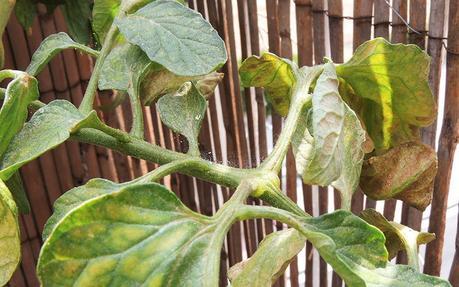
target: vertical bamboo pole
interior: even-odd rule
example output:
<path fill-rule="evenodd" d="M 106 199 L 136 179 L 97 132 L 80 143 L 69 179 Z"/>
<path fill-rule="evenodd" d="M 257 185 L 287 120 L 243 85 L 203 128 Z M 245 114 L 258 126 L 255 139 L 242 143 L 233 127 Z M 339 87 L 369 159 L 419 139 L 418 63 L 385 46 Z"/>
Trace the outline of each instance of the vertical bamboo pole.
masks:
<path fill-rule="evenodd" d="M 354 15 L 353 48 L 354 52 L 357 47 L 358 47 L 364 42 L 370 39 L 371 35 L 373 4 L 373 0 L 355 0 L 354 5 Z M 357 214 L 361 212 L 363 208 L 363 203 L 364 197 L 362 192 L 359 188 L 353 195 L 352 204 L 351 208 L 353 212 Z"/>
<path fill-rule="evenodd" d="M 407 0 L 393 0 L 392 6 L 395 11 L 392 11 L 392 24 L 391 43 L 406 43 L 407 28 L 406 26 L 397 14 L 399 14 L 403 19 L 407 18 Z M 394 198 L 389 200 L 385 201 L 384 210 L 384 216 L 389 220 L 393 220 L 394 218 L 397 202 Z M 397 11 L 397 13 L 394 12 Z"/>
<path fill-rule="evenodd" d="M 421 49 L 425 50 L 425 41 L 426 19 L 426 0 L 410 0 L 410 26 L 421 34 L 416 33 L 412 31 L 409 32 L 409 42 L 418 45 Z M 402 215 L 402 219 L 401 223 L 410 227 L 416 230 L 420 230 L 422 221 L 422 212 L 406 204 L 403 204 Z M 400 263 L 407 263 L 406 253 L 402 253 L 398 258 Z M 434 143 L 425 142 L 429 144 L 434 146 Z"/>
<path fill-rule="evenodd" d="M 382 37 L 389 40 L 389 7 L 385 1 L 386 0 L 375 0 L 374 5 L 374 34 L 375 37 Z M 368 197 L 367 196 L 365 204 L 365 208 L 376 208 L 376 201 Z"/>
<path fill-rule="evenodd" d="M 259 164 L 267 155 L 267 142 L 266 125 L 265 104 L 263 92 L 261 88 L 255 88 L 255 98 L 257 114 L 258 118 L 256 123 L 258 132 L 258 158 L 255 164 Z M 259 32 L 258 23 L 258 16 L 257 1 L 247 1 L 250 38 L 251 53 L 254 55 L 259 55 L 260 53 Z M 263 226 L 272 225 L 272 220 L 265 220 L 259 219 L 256 220 L 257 236 L 257 241 L 258 243 L 263 239 L 265 232 Z M 260 200 L 254 200 L 254 204 L 261 204 Z"/>
<path fill-rule="evenodd" d="M 456 233 L 455 249 L 455 253 L 449 276 L 449 281 L 451 282 L 452 286 L 459 286 L 459 213 L 458 216 L 458 225 Z"/>
<path fill-rule="evenodd" d="M 459 0 L 451 0 L 449 7 L 448 42 L 448 48 L 446 62 L 447 66 L 446 81 L 446 90 L 443 123 L 440 134 L 440 138 L 438 150 L 438 174 L 442 176 L 436 176 L 429 225 L 429 232 L 436 233 L 437 239 L 426 246 L 426 258 L 431 259 L 425 262 L 424 271 L 425 273 L 438 276 L 441 269 L 444 240 L 446 214 L 448 195 L 450 184 L 453 160 L 459 136 L 459 84 L 457 80 L 459 77 Z"/>
<path fill-rule="evenodd" d="M 313 14 L 313 22 L 314 44 L 314 61 L 316 65 L 321 64 L 323 60 L 326 55 L 326 38 L 325 40 L 326 32 L 325 28 L 326 20 L 326 5 L 324 0 L 312 0 Z M 319 214 L 327 213 L 328 209 L 328 187 L 319 187 L 319 191 L 318 195 L 319 199 L 318 206 L 319 204 Z M 320 257 L 320 270 L 319 274 L 320 280 L 320 287 L 327 287 L 328 278 L 327 263 Z"/>
<path fill-rule="evenodd" d="M 329 30 L 329 35 L 330 41 L 334 44 L 330 45 L 331 55 L 332 60 L 337 63 L 343 63 L 344 59 L 344 55 L 343 28 L 343 5 L 342 0 L 328 0 L 328 8 Z M 342 287 L 342 281 L 335 271 L 333 272 L 332 279 L 332 287 Z M 335 210 L 340 208 L 341 204 L 341 200 L 339 192 L 336 190 L 334 190 L 334 206 Z"/>
<path fill-rule="evenodd" d="M 313 63 L 313 23 L 312 0 L 295 0 L 296 13 L 296 17 L 298 49 L 298 62 L 300 66 L 306 65 L 311 66 Z M 312 244 L 308 241 L 306 244 L 305 260 L 306 264 L 305 273 L 305 286 L 312 286 L 313 282 L 313 249 Z M 308 185 L 302 184 L 303 194 L 303 198 L 305 211 L 310 214 L 313 214 L 312 201 L 312 187 Z"/>

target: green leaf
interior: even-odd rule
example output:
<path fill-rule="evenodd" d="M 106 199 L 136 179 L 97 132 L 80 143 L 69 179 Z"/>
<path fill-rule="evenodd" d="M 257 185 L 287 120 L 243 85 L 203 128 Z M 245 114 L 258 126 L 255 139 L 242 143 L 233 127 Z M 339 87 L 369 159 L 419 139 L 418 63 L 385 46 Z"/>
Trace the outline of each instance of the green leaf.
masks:
<path fill-rule="evenodd" d="M 44 241 L 48 238 L 51 233 L 60 220 L 64 218 L 68 213 L 82 205 L 87 201 L 102 195 L 118 191 L 126 186 L 126 184 L 120 184 L 112 182 L 108 180 L 95 178 L 97 179 L 92 179 L 82 186 L 76 187 L 70 190 L 56 200 L 54 204 L 54 212 L 45 225 L 42 235 Z"/>
<path fill-rule="evenodd" d="M 380 229 L 384 234 L 386 238 L 386 247 L 389 252 L 389 258 L 391 259 L 395 257 L 400 250 L 405 250 L 408 256 L 408 264 L 419 271 L 418 254 L 418 246 L 422 244 L 427 244 L 435 239 L 435 234 L 424 232 L 419 232 L 408 227 L 392 221 L 388 221 L 385 217 L 373 209 L 367 209 L 362 211 L 360 215 L 364 220 Z"/>
<path fill-rule="evenodd" d="M 427 145 L 417 142 L 407 142 L 391 149 L 383 155 L 372 157 L 365 161 L 363 166 L 362 173 L 360 180 L 360 186 L 365 194 L 371 198 L 378 200 L 383 200 L 391 198 L 399 199 L 412 206 L 423 211 L 431 203 L 435 176 L 437 172 L 437 159 L 435 151 Z"/>
<path fill-rule="evenodd" d="M 2 139 L 0 142 L 0 160 L 1 160 L 11 141 L 16 134 L 21 130 L 28 115 L 28 105 L 39 98 L 38 84 L 36 79 L 24 73 L 20 73 L 14 80 L 9 83 L 7 87 L 3 104 L 0 110 L 0 138 Z M 17 171 L 10 179 L 5 182 L 19 208 L 20 213 L 28 213 L 30 209 L 29 203 L 22 183 L 21 178 Z"/>
<path fill-rule="evenodd" d="M 68 29 L 69 29 L 69 33 L 78 43 L 85 44 L 89 43 L 91 33 L 90 28 L 91 9 L 90 5 L 90 1 L 86 0 L 63 0 L 64 4 L 62 7 L 62 11 L 64 15 Z"/>
<path fill-rule="evenodd" d="M 174 74 L 185 76 L 192 76 L 208 74 L 223 65 L 227 59 L 226 49 L 223 41 L 209 23 L 198 13 L 172 0 L 159 0 L 145 6 L 134 13 L 114 21 L 116 25 L 129 42 L 139 46 L 148 56 L 151 60 L 162 65 Z"/>
<path fill-rule="evenodd" d="M 45 242 L 40 255 L 38 266 L 38 275 L 43 286 L 93 285 L 96 281 L 98 286 L 218 286 L 220 249 L 233 218 L 224 221 L 211 219 L 193 212 L 184 206 L 172 192 L 157 184 L 136 184 L 92 198 L 77 206 L 60 219 Z"/>
<path fill-rule="evenodd" d="M 136 46 L 128 43 L 116 47 L 110 52 L 103 64 L 102 71 L 98 84 L 99 89 L 104 90 L 113 89 L 123 91 L 127 91 L 132 84 L 133 79 L 144 77 L 147 71 L 158 69 L 158 65 L 152 63 L 142 50 Z"/>
<path fill-rule="evenodd" d="M 94 121 L 96 116 L 94 111 L 86 117 L 79 112 L 70 102 L 63 100 L 56 100 L 39 109 L 25 125 L 21 131 L 15 135 L 8 147 L 0 164 L 0 178 L 6 180 L 12 176 L 15 171 L 28 162 L 36 158 L 47 151 L 52 149 L 64 142 L 70 137 L 71 132 L 75 131 L 84 124 Z"/>
<path fill-rule="evenodd" d="M 16 0 L 15 10 L 15 14 L 19 22 L 25 30 L 29 29 L 31 26 L 37 14 L 36 4 L 37 3 L 32 0 Z"/>
<path fill-rule="evenodd" d="M 6 27 L 7 26 L 11 11 L 12 11 L 14 7 L 15 1 L 0 1 L 0 39 L 3 39 L 3 34 Z M 0 40 L 0 69 L 3 68 L 4 64 L 4 51 L 3 42 L 4 41 Z"/>
<path fill-rule="evenodd" d="M 20 173 L 17 170 L 6 182 L 5 180 L 5 185 L 7 186 L 11 193 L 20 213 L 21 213 L 25 214 L 30 213 L 30 205 L 22 180 Z"/>
<path fill-rule="evenodd" d="M 303 234 L 312 244 L 323 258 L 345 282 L 347 286 L 360 287 L 367 287 L 394 286 L 401 287 L 420 286 L 424 287 L 431 286 L 452 286 L 445 280 L 420 273 L 410 266 L 404 265 L 394 265 L 388 262 L 388 254 L 384 244 L 385 236 L 381 231 L 350 212 L 342 210 L 316 217 L 299 217 L 285 211 L 268 207 L 252 208 L 252 216 L 271 218 L 293 226 Z"/>
<path fill-rule="evenodd" d="M 2 180 L 0 180 L 0 286 L 3 286 L 7 284 L 17 267 L 20 260 L 20 239 L 17 215 L 17 208 L 8 189 Z"/>
<path fill-rule="evenodd" d="M 235 265 L 228 271 L 228 276 L 231 282 L 231 286 L 236 287 L 241 286 L 264 287 L 268 287 L 274 284 L 278 277 L 282 275 L 292 259 L 301 251 L 305 244 L 306 240 L 296 229 L 288 229 L 272 233 L 266 236 L 260 244 L 256 252 L 250 258 Z"/>
<path fill-rule="evenodd" d="M 103 43 L 106 35 L 114 20 L 119 11 L 120 6 L 121 4 L 121 0 L 95 0 L 94 5 L 92 11 L 92 27 L 98 39 L 98 43 Z"/>
<path fill-rule="evenodd" d="M 241 80 L 241 85 L 245 87 L 264 87 L 265 94 L 268 101 L 272 105 L 276 112 L 282 116 L 286 116 L 288 112 L 292 95 L 293 87 L 296 82 L 293 69 L 290 62 L 275 55 L 270 53 L 263 53 L 261 57 L 251 56 L 244 61 L 239 69 L 239 72 Z"/>
<path fill-rule="evenodd" d="M 38 83 L 35 78 L 24 73 L 22 73 L 9 83 L 7 87 L 3 104 L 0 110 L 0 135 L 1 140 L 0 143 L 0 159 L 1 159 L 14 136 L 22 129 L 23 125 L 27 118 L 28 114 L 28 105 L 39 98 Z"/>
<path fill-rule="evenodd" d="M 158 101 L 157 107 L 162 121 L 175 132 L 182 134 L 187 138 L 189 147 L 188 153 L 195 155 L 199 155 L 199 145 L 198 138 L 202 121 L 205 115 L 207 107 L 207 103 L 205 99 L 191 82 L 186 82 L 176 93 L 163 96 Z"/>
<path fill-rule="evenodd" d="M 84 45 L 74 42 L 67 34 L 63 32 L 59 32 L 59 33 L 48 36 L 40 45 L 33 55 L 30 63 L 26 71 L 30 74 L 35 76 L 39 74 L 52 58 L 57 54 L 63 50 L 71 48 L 79 50 L 95 57 L 100 53 Z"/>
<path fill-rule="evenodd" d="M 428 84 L 429 56 L 416 45 L 391 44 L 381 37 L 366 42 L 357 49 L 352 57 L 347 63 L 337 66 L 337 74 L 345 80 L 352 89 L 352 97 L 362 97 L 362 107 L 354 107 L 353 102 L 348 102 L 353 109 L 357 111 L 364 122 L 368 132 L 374 143 L 377 151 L 388 149 L 401 143 L 419 138 L 419 127 L 429 126 L 436 118 L 436 107 L 434 99 Z"/>
<path fill-rule="evenodd" d="M 333 63 L 327 63 L 317 81 L 312 98 L 312 109 L 305 112 L 304 120 L 298 126 L 292 139 L 293 151 L 296 159 L 297 169 L 306 184 L 331 185 L 340 190 L 344 205 L 347 209 L 353 194 L 358 184 L 364 154 L 362 148 L 365 138 L 365 134 L 356 115 L 341 98 L 338 92 L 338 81 Z"/>

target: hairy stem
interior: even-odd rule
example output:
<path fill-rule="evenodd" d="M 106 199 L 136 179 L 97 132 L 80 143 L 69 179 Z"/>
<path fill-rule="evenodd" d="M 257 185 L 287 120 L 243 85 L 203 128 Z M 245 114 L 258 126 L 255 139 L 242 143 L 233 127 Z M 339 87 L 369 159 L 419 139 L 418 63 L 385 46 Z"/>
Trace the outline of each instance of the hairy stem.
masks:
<path fill-rule="evenodd" d="M 188 159 L 190 156 L 153 145 L 144 141 L 126 134 L 129 141 L 125 143 L 121 142 L 115 138 L 106 134 L 101 131 L 89 128 L 83 128 L 72 135 L 71 139 L 87 143 L 106 147 L 127 155 L 157 163 L 163 165 L 174 161 Z M 239 169 L 211 162 L 197 157 L 193 157 L 194 161 L 187 170 L 182 171 L 184 174 L 194 176 L 212 182 L 223 185 L 228 187 L 235 188 L 239 185 L 242 179 L 258 175 L 260 171 L 253 169 Z"/>
<path fill-rule="evenodd" d="M 271 153 L 260 166 L 261 169 L 273 171 L 278 173 L 282 167 L 282 163 L 285 158 L 293 136 L 299 121 L 302 120 L 301 114 L 303 110 L 307 108 L 311 105 L 312 97 L 309 93 L 309 88 L 311 84 L 321 71 L 322 67 L 313 67 L 306 70 L 300 70 L 296 71 L 296 77 L 297 81 L 293 92 L 288 115 L 285 121 L 284 127 Z"/>
<path fill-rule="evenodd" d="M 131 85 L 128 90 L 129 97 L 130 97 L 132 113 L 133 116 L 132 121 L 132 126 L 130 132 L 131 135 L 137 138 L 142 139 L 144 138 L 144 123 L 142 106 L 139 95 L 138 90 L 139 92 L 139 84 L 137 80 L 133 80 Z"/>
<path fill-rule="evenodd" d="M 180 172 L 190 168 L 195 164 L 196 158 L 186 158 L 182 160 L 173 161 L 161 166 L 146 174 L 134 180 L 136 182 L 155 182 L 171 174 L 176 172 Z"/>
<path fill-rule="evenodd" d="M 116 38 L 118 34 L 118 30 L 115 24 L 112 24 L 107 34 L 103 44 L 98 58 L 95 65 L 90 79 L 82 101 L 78 109 L 84 114 L 88 114 L 92 111 L 100 74 L 102 71 L 102 67 L 105 60 L 111 50 Z"/>

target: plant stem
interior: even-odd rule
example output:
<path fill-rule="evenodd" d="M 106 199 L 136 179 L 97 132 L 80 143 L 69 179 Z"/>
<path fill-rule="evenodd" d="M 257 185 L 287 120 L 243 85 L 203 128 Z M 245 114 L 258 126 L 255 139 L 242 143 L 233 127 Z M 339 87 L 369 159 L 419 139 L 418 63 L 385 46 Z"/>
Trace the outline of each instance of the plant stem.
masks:
<path fill-rule="evenodd" d="M 106 147 L 122 153 L 128 155 L 138 158 L 143 159 L 163 165 L 174 161 L 187 159 L 191 156 L 180 153 L 156 146 L 126 134 L 129 142 L 125 143 L 121 142 L 115 138 L 106 134 L 101 131 L 89 128 L 83 128 L 71 135 L 71 139 L 87 143 Z M 193 157 L 194 161 L 192 165 L 188 169 L 183 171 L 184 174 L 193 176 L 232 188 L 236 188 L 240 184 L 241 180 L 250 177 L 260 176 L 260 171 L 255 169 L 242 169 L 230 167 L 205 160 L 197 157 Z"/>
<path fill-rule="evenodd" d="M 196 158 L 186 158 L 186 159 L 174 161 L 161 166 L 154 170 L 134 180 L 134 182 L 146 182 L 144 183 L 151 182 L 155 182 L 173 173 L 182 171 L 187 169 L 191 167 L 195 164 Z"/>
<path fill-rule="evenodd" d="M 311 105 L 312 97 L 309 93 L 309 88 L 311 84 L 317 76 L 322 70 L 322 68 L 317 66 L 306 69 L 297 70 L 295 74 L 297 82 L 296 82 L 292 96 L 288 115 L 286 119 L 284 127 L 271 153 L 260 166 L 261 169 L 273 171 L 278 173 L 282 167 L 282 163 L 285 158 L 293 136 L 299 121 L 302 120 L 301 115 L 304 109 L 308 108 Z"/>
<path fill-rule="evenodd" d="M 100 74 L 102 71 L 102 67 L 105 60 L 111 50 L 114 43 L 118 34 L 118 30 L 115 24 L 113 24 L 108 31 L 98 58 L 94 67 L 93 72 L 90 79 L 82 101 L 78 109 L 84 114 L 88 114 L 92 111 Z M 125 12 L 121 12 L 120 15 L 123 13 Z"/>
<path fill-rule="evenodd" d="M 131 84 L 128 90 L 132 112 L 133 117 L 132 120 L 132 126 L 130 132 L 131 135 L 137 138 L 142 139 L 144 138 L 144 123 L 142 105 L 139 96 L 139 85 L 138 80 L 131 80 Z"/>

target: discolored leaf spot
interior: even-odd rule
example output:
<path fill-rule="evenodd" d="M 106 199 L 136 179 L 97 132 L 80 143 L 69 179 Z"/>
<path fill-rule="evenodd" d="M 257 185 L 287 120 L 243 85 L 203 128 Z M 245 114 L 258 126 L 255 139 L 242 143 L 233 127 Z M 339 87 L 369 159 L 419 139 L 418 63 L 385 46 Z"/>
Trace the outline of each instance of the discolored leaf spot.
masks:
<path fill-rule="evenodd" d="M 435 239 L 435 234 L 424 232 L 419 232 L 408 227 L 392 221 L 388 221 L 382 214 L 373 209 L 367 209 L 362 211 L 360 215 L 364 220 L 380 229 L 386 237 L 386 247 L 389 253 L 389 259 L 394 258 L 398 253 L 398 252 L 403 250 L 407 252 L 408 256 L 408 264 L 418 270 L 419 270 L 418 255 L 418 246 L 422 244 L 426 244 Z"/>
<path fill-rule="evenodd" d="M 357 187 L 364 155 L 362 148 L 365 138 L 364 132 L 356 115 L 341 98 L 338 92 L 339 83 L 333 63 L 326 63 L 322 73 L 317 80 L 312 99 L 312 108 L 304 113 L 303 119 L 297 127 L 292 140 L 293 150 L 296 160 L 297 170 L 302 175 L 304 183 L 322 185 L 332 185 L 340 190 L 344 208 L 348 208 L 353 193 Z"/>
<path fill-rule="evenodd" d="M 377 200 L 382 200 L 392 198 L 399 199 L 418 209 L 423 210 L 431 203 L 432 197 L 434 179 L 437 171 L 437 160 L 435 151 L 427 145 L 417 142 L 407 142 L 391 149 L 383 155 L 371 157 L 364 163 L 360 180 L 360 186 L 365 194 L 370 197 Z"/>
<path fill-rule="evenodd" d="M 144 105 L 150 105 L 164 95 L 175 92 L 186 82 L 191 81 L 195 82 L 196 87 L 202 95 L 206 98 L 210 97 L 214 92 L 216 87 L 223 77 L 223 73 L 213 72 L 207 75 L 190 77 L 186 76 L 178 76 L 165 69 L 155 70 L 147 75 L 142 83 L 141 92 L 141 99 Z"/>
<path fill-rule="evenodd" d="M 81 125 L 98 120 L 94 111 L 87 116 L 82 115 L 70 102 L 63 100 L 56 100 L 39 109 L 24 126 L 21 131 L 14 136 L 5 152 L 0 165 L 0 179 L 6 180 L 12 176 L 15 171 L 28 162 L 36 158 L 47 151 L 52 149 L 64 142 L 69 138 L 71 133 L 77 131 Z"/>
<path fill-rule="evenodd" d="M 163 96 L 158 101 L 157 106 L 162 121 L 175 132 L 182 134 L 187 138 L 189 147 L 188 153 L 195 155 L 199 155 L 199 148 L 198 137 L 202 121 L 204 118 L 207 107 L 207 103 L 205 99 L 191 82 L 186 82 L 176 93 Z"/>
<path fill-rule="evenodd" d="M 93 56 L 98 57 L 99 52 L 92 49 L 84 45 L 77 43 L 70 38 L 67 34 L 63 32 L 59 32 L 59 33 L 48 36 L 40 45 L 33 55 L 30 63 L 26 71 L 30 74 L 35 76 L 39 74 L 53 57 L 60 52 L 65 49 L 69 49 L 71 48 L 79 50 Z"/>
<path fill-rule="evenodd" d="M 380 37 L 366 42 L 357 48 L 352 58 L 347 62 L 336 67 L 337 73 L 352 89 L 351 94 L 345 98 L 347 102 L 360 116 L 365 124 L 367 130 L 375 145 L 377 151 L 386 150 L 403 142 L 419 138 L 419 127 L 429 126 L 436 117 L 436 108 L 433 96 L 428 85 L 429 56 L 416 45 L 392 44 Z M 353 99 L 356 97 L 362 100 Z"/>
<path fill-rule="evenodd" d="M 203 19 L 200 14 L 172 0 L 158 0 L 143 7 L 135 12 L 114 21 L 120 31 L 129 42 L 138 46 L 147 54 L 151 61 L 158 63 L 176 75 L 187 76 L 194 76 L 207 74 L 215 70 L 225 63 L 227 59 L 226 49 L 223 41 L 209 23 Z"/>
<path fill-rule="evenodd" d="M 268 287 L 274 284 L 278 277 L 282 275 L 292 259 L 301 251 L 304 246 L 306 241 L 305 237 L 301 235 L 301 233 L 294 229 L 288 229 L 280 231 L 274 232 L 266 236 L 260 244 L 256 252 L 248 259 L 232 266 L 228 272 L 228 277 L 231 282 L 231 286 L 236 287 L 248 286 L 257 287 Z"/>
<path fill-rule="evenodd" d="M 95 192 L 82 203 L 78 203 L 57 222 L 45 242 L 39 258 L 38 273 L 42 286 L 90 285 L 97 281 L 97 286 L 214 286 L 218 285 L 220 249 L 232 220 L 221 222 L 193 212 L 182 204 L 173 192 L 158 184 L 137 184 L 106 192 Z"/>
<path fill-rule="evenodd" d="M 266 99 L 272 104 L 276 112 L 282 116 L 286 116 L 288 112 L 292 95 L 293 87 L 296 81 L 293 69 L 290 62 L 275 55 L 270 53 L 263 53 L 261 57 L 251 56 L 244 61 L 239 69 L 239 73 L 241 80 L 241 85 L 245 87 L 263 87 L 265 92 Z"/>
<path fill-rule="evenodd" d="M 0 178 L 0 285 L 3 286 L 7 284 L 19 264 L 20 258 L 20 239 L 17 215 L 17 208 L 10 192 L 2 180 Z"/>

